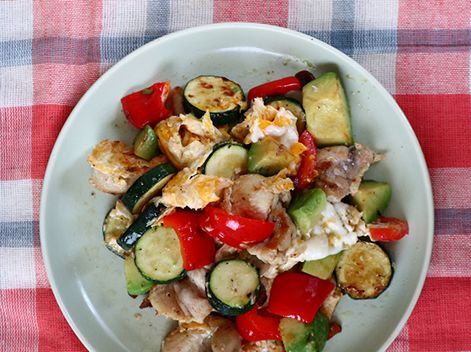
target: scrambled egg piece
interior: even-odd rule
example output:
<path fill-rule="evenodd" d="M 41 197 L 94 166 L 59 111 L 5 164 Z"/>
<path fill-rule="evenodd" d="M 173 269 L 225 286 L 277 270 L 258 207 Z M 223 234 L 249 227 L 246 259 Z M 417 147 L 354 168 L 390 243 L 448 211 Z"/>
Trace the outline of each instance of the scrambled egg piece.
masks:
<path fill-rule="evenodd" d="M 361 213 L 354 207 L 344 203 L 333 203 L 327 202 L 326 208 L 322 211 L 320 219 L 311 231 L 298 239 L 296 244 L 287 252 L 288 257 L 297 261 L 302 261 L 322 259 L 327 256 L 336 254 L 350 247 L 356 243 L 359 236 L 364 236 L 368 234 L 367 228 L 364 222 L 361 218 Z"/>
<path fill-rule="evenodd" d="M 221 131 L 214 126 L 208 112 L 200 119 L 199 119 L 190 114 L 186 115 L 173 116 L 158 123 L 155 129 L 156 134 L 158 138 L 160 147 L 168 157 L 173 164 L 180 169 L 200 163 L 201 159 L 208 155 L 214 145 L 229 138 L 228 134 Z"/>
<path fill-rule="evenodd" d="M 290 191 L 294 189 L 294 185 L 292 180 L 288 176 L 288 170 L 284 169 L 286 170 L 282 170 L 277 174 L 273 176 L 266 177 L 264 181 L 264 185 L 265 189 L 270 191 L 275 194 L 279 194 L 285 192 Z"/>
<path fill-rule="evenodd" d="M 92 175 L 89 182 L 95 187 L 101 191 L 113 194 L 124 194 L 135 180 L 151 168 L 166 162 L 166 157 L 162 155 L 157 156 L 149 161 L 140 158 L 134 155 L 132 148 L 120 141 L 103 140 L 95 146 L 88 158 L 88 162 L 93 169 Z"/>
<path fill-rule="evenodd" d="M 232 181 L 226 178 L 219 177 L 200 174 L 196 174 L 196 169 L 192 169 L 187 167 L 182 170 L 171 179 L 162 191 L 162 195 L 161 202 L 167 206 L 170 206 L 183 208 L 187 207 L 191 209 L 202 209 L 211 202 L 215 202 L 219 200 L 224 189 L 232 185 Z"/>
<path fill-rule="evenodd" d="M 297 119 L 291 112 L 282 107 L 279 109 L 269 105 L 264 105 L 263 98 L 255 98 L 250 110 L 246 112 L 244 121 L 234 127 L 231 132 L 234 136 L 245 144 L 255 143 L 267 136 L 273 137 L 286 147 L 291 150 L 294 155 L 300 155 L 305 149 L 304 145 L 298 142 L 298 133 L 296 125 Z"/>

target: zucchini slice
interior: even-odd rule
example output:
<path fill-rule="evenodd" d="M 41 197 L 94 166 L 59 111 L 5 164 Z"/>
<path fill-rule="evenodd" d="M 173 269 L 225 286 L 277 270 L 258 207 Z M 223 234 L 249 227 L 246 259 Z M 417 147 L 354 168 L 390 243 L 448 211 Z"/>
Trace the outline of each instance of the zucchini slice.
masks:
<path fill-rule="evenodd" d="M 154 202 L 150 202 L 149 204 L 139 216 L 119 238 L 116 243 L 123 249 L 126 250 L 130 250 L 143 235 L 152 225 L 155 221 L 157 219 L 164 213 L 167 208 L 163 205 L 156 205 Z"/>
<path fill-rule="evenodd" d="M 288 209 L 288 214 L 294 222 L 301 233 L 306 234 L 316 225 L 321 217 L 321 214 L 328 204 L 325 192 L 319 188 L 311 188 L 299 193 L 292 201 Z"/>
<path fill-rule="evenodd" d="M 240 85 L 224 77 L 218 76 L 199 76 L 189 81 L 184 88 L 183 95 L 183 103 L 186 111 L 191 112 L 198 117 L 202 117 L 208 110 L 214 124 L 218 126 L 230 123 L 236 123 L 240 118 L 241 112 L 247 109 L 247 102 L 243 91 Z"/>
<path fill-rule="evenodd" d="M 296 163 L 296 158 L 288 148 L 272 137 L 268 136 L 257 142 L 252 144 L 248 152 L 247 168 L 249 173 L 257 173 L 266 176 L 273 176 L 283 169 L 289 168 L 291 163 Z"/>
<path fill-rule="evenodd" d="M 203 174 L 227 178 L 231 179 L 234 175 L 245 173 L 247 169 L 248 152 L 241 144 L 235 143 L 226 143 L 222 144 L 216 145 L 203 166 Z"/>
<path fill-rule="evenodd" d="M 173 229 L 159 226 L 149 228 L 142 237 L 138 241 L 134 249 L 135 263 L 140 272 L 145 278 L 154 282 L 162 284 L 167 283 L 183 278 L 185 274 L 179 239 L 177 235 Z"/>
<path fill-rule="evenodd" d="M 102 228 L 103 238 L 106 247 L 115 254 L 123 258 L 129 252 L 121 247 L 117 242 L 121 236 L 129 227 L 133 221 L 133 217 L 126 208 L 120 200 L 118 200 L 115 207 L 109 211 L 105 217 Z"/>
<path fill-rule="evenodd" d="M 268 97 L 264 99 L 265 105 L 269 105 L 274 107 L 274 108 L 278 109 L 282 107 L 291 112 L 297 119 L 297 123 L 296 123 L 299 134 L 305 129 L 306 121 L 306 117 L 304 109 L 300 103 L 295 99 L 283 96 L 271 96 L 273 97 Z"/>
<path fill-rule="evenodd" d="M 142 295 L 147 293 L 152 287 L 155 283 L 149 280 L 142 276 L 135 264 L 133 255 L 129 255 L 125 258 L 124 267 L 125 277 L 127 290 L 129 295 Z"/>
<path fill-rule="evenodd" d="M 322 352 L 328 338 L 329 328 L 329 320 L 322 313 L 318 312 L 311 323 L 305 324 L 297 320 L 290 318 L 282 318 L 279 325 L 279 329 L 286 352 Z"/>
<path fill-rule="evenodd" d="M 257 301 L 260 288 L 260 282 L 258 270 L 252 264 L 240 259 L 231 259 L 221 261 L 215 264 L 208 276 L 206 293 L 210 303 L 220 314 L 228 316 L 235 316 L 243 313 L 251 309 Z"/>
<path fill-rule="evenodd" d="M 366 242 L 357 242 L 354 246 L 344 251 L 336 268 L 337 283 L 342 290 L 352 298 L 357 299 L 368 299 L 378 297 L 389 285 L 393 274 L 393 270 L 389 256 L 380 246 L 374 243 Z"/>
<path fill-rule="evenodd" d="M 137 135 L 135 139 L 133 144 L 134 150 L 135 155 L 148 161 L 152 159 L 152 158 L 156 156 L 159 150 L 158 144 L 158 140 L 153 128 L 146 124 L 141 131 Z"/>
<path fill-rule="evenodd" d="M 341 256 L 341 252 L 336 254 L 325 257 L 321 259 L 303 262 L 302 271 L 313 276 L 326 280 L 331 277 Z"/>
<path fill-rule="evenodd" d="M 362 217 L 367 224 L 372 222 L 378 218 L 379 214 L 383 212 L 387 207 L 391 198 L 391 188 L 389 184 L 385 182 L 378 182 L 370 180 L 363 180 L 361 183 L 356 193 L 352 197 L 353 204 L 363 213 Z"/>
<path fill-rule="evenodd" d="M 143 206 L 161 190 L 176 172 L 175 168 L 169 163 L 161 164 L 149 170 L 135 181 L 128 190 L 121 198 L 121 200 L 126 207 L 134 214 L 139 213 Z"/>
<path fill-rule="evenodd" d="M 326 72 L 316 79 L 310 82 L 303 87 L 302 101 L 306 114 L 307 129 L 312 133 L 318 146 L 343 145 L 352 145 L 353 141 L 351 123 L 351 119 L 348 101 L 343 88 L 340 78 L 336 72 Z"/>

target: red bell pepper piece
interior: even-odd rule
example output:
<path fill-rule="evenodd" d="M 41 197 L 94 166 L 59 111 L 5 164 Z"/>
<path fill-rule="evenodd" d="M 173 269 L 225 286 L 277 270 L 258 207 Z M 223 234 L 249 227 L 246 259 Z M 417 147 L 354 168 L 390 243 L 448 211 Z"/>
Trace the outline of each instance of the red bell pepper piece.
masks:
<path fill-rule="evenodd" d="M 407 221 L 402 220 L 397 218 L 380 216 L 377 220 L 370 224 L 368 226 L 370 234 L 370 238 L 374 241 L 395 241 L 399 240 L 408 234 L 409 230 Z"/>
<path fill-rule="evenodd" d="M 268 309 L 271 313 L 285 317 L 297 319 L 305 323 L 310 323 L 314 318 L 320 306 L 335 287 L 334 283 L 328 280 L 323 280 L 313 276 L 304 273 L 294 272 L 286 272 L 278 275 L 274 280 L 270 293 Z"/>
<path fill-rule="evenodd" d="M 305 145 L 307 149 L 303 153 L 301 156 L 301 162 L 296 175 L 294 179 L 294 184 L 297 190 L 302 190 L 307 188 L 318 174 L 316 169 L 317 151 L 315 140 L 311 133 L 307 129 L 300 135 L 299 142 Z"/>
<path fill-rule="evenodd" d="M 130 123 L 137 128 L 142 128 L 147 124 L 154 125 L 159 121 L 170 116 L 171 112 L 165 107 L 165 102 L 168 96 L 170 89 L 170 82 L 169 81 L 152 84 L 153 85 L 140 91 L 127 95 L 121 99 L 122 107 L 125 114 Z"/>
<path fill-rule="evenodd" d="M 308 83 L 315 79 L 315 76 L 310 72 L 306 70 L 303 70 L 296 73 L 295 76 L 300 81 L 302 86 L 304 86 Z"/>
<path fill-rule="evenodd" d="M 253 99 L 257 97 L 262 97 L 278 95 L 283 95 L 290 91 L 295 90 L 301 90 L 301 84 L 299 80 L 294 76 L 290 76 L 273 81 L 262 84 L 251 89 L 248 94 L 248 99 L 251 103 Z"/>
<path fill-rule="evenodd" d="M 199 217 L 199 213 L 187 210 L 177 210 L 177 211 L 164 217 L 163 222 L 164 226 L 172 228 L 177 232 L 180 243 L 183 261 L 185 270 L 192 270 L 197 269 L 214 262 L 215 252 L 215 243 L 214 239 L 200 229 L 198 225 Z"/>
<path fill-rule="evenodd" d="M 241 249 L 246 248 L 247 245 L 263 241 L 271 235 L 275 226 L 273 223 L 261 220 L 253 219 L 230 214 L 221 209 L 210 206 L 206 206 L 200 219 L 200 227 L 211 236 L 233 247 Z"/>
<path fill-rule="evenodd" d="M 281 318 L 274 316 L 267 312 L 259 309 L 258 304 L 257 304 L 249 311 L 236 317 L 236 326 L 239 333 L 245 340 L 250 341 L 273 340 L 281 340 L 281 335 L 279 331 L 279 325 Z"/>
<path fill-rule="evenodd" d="M 342 331 L 342 329 L 340 325 L 338 323 L 334 322 L 330 322 L 330 325 L 328 335 L 328 340 L 330 339 Z"/>

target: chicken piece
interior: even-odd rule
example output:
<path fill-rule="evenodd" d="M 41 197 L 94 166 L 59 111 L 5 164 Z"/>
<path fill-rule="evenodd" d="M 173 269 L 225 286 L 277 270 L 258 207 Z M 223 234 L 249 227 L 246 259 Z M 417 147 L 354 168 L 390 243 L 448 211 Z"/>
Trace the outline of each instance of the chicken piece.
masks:
<path fill-rule="evenodd" d="M 242 352 L 284 352 L 284 348 L 282 342 L 280 341 L 265 340 L 263 341 L 251 342 L 243 345 L 241 351 Z"/>
<path fill-rule="evenodd" d="M 227 140 L 229 136 L 218 129 L 214 126 L 208 112 L 200 119 L 199 119 L 190 114 L 186 115 L 173 116 L 158 123 L 154 129 L 158 138 L 160 147 L 174 165 L 180 169 L 189 166 L 200 165 L 211 151 L 213 146 L 217 143 Z"/>
<path fill-rule="evenodd" d="M 187 271 L 187 276 L 191 283 L 196 286 L 199 291 L 203 293 L 205 292 L 206 276 L 208 270 L 204 269 L 205 268 L 201 268 L 199 269 L 198 269 Z"/>
<path fill-rule="evenodd" d="M 230 246 L 226 244 L 222 244 L 216 251 L 215 258 L 215 262 L 226 259 L 238 258 L 248 262 L 255 266 L 259 268 L 264 263 L 254 256 L 250 254 L 245 250 L 241 250 Z"/>
<path fill-rule="evenodd" d="M 241 339 L 233 324 L 230 320 L 217 316 L 210 316 L 201 324 L 196 323 L 182 324 L 170 333 L 164 340 L 161 347 L 161 352 L 239 352 L 241 349 Z"/>
<path fill-rule="evenodd" d="M 163 163 L 168 159 L 163 155 L 159 155 L 148 161 L 135 156 L 132 148 L 120 141 L 103 140 L 95 146 L 88 158 L 88 162 L 93 169 L 92 175 L 89 182 L 100 191 L 117 195 L 125 193 L 135 180 L 151 168 Z"/>
<path fill-rule="evenodd" d="M 295 225 L 290 218 L 282 205 L 278 203 L 270 213 L 268 220 L 275 223 L 275 228 L 272 236 L 263 242 L 251 247 L 247 248 L 247 252 L 255 256 L 265 264 L 260 267 L 260 275 L 267 278 L 274 278 L 280 272 L 291 269 L 299 260 L 288 255 L 288 251 L 299 239 L 299 235 Z"/>
<path fill-rule="evenodd" d="M 164 285 L 155 285 L 151 290 L 148 297 L 153 307 L 157 312 L 157 314 L 163 315 L 169 318 L 182 322 L 195 322 L 202 323 L 204 320 L 213 310 L 206 297 L 204 289 L 204 284 L 201 283 L 201 277 L 205 277 L 204 269 L 198 269 L 203 271 L 203 273 L 197 272 L 182 280 Z"/>
<path fill-rule="evenodd" d="M 196 169 L 192 169 L 187 167 L 176 174 L 167 184 L 162 191 L 162 203 L 168 206 L 178 207 L 183 208 L 187 207 L 193 209 L 201 209 L 210 203 L 218 201 L 220 198 L 224 189 L 232 185 L 232 181 L 226 178 L 201 174 L 197 174 Z"/>
<path fill-rule="evenodd" d="M 336 307 L 340 301 L 340 300 L 343 296 L 343 294 L 341 290 L 340 290 L 337 286 L 327 297 L 322 304 L 320 308 L 320 311 L 330 320 L 331 320 Z"/>
<path fill-rule="evenodd" d="M 161 348 L 161 352 L 211 352 L 211 342 L 212 332 L 207 324 L 199 324 L 193 323 L 191 324 L 182 324 L 169 333 L 162 342 Z"/>
<path fill-rule="evenodd" d="M 384 156 L 376 154 L 365 146 L 356 143 L 354 147 L 338 146 L 328 147 L 319 149 L 317 156 L 317 167 L 319 175 L 315 182 L 316 186 L 322 188 L 325 192 L 329 201 L 338 202 L 347 195 L 356 193 L 364 174 L 368 169 L 370 165 L 382 159 Z"/>
<path fill-rule="evenodd" d="M 210 316 L 207 320 L 209 325 L 213 330 L 214 332 L 211 343 L 212 352 L 239 352 L 241 349 L 241 338 L 233 323 L 228 319 L 217 316 Z"/>
<path fill-rule="evenodd" d="M 226 259 L 238 257 L 241 252 L 242 251 L 234 247 L 232 247 L 226 244 L 224 244 L 216 250 L 215 257 L 215 262 L 217 262 Z"/>
<path fill-rule="evenodd" d="M 226 191 L 221 206 L 228 212 L 238 215 L 251 218 L 265 220 L 268 216 L 273 206 L 280 201 L 289 201 L 289 191 L 294 188 L 292 181 L 288 178 L 283 177 L 284 175 L 280 174 L 270 177 L 266 177 L 254 174 L 249 174 L 241 176 L 235 180 L 233 185 L 230 190 Z"/>

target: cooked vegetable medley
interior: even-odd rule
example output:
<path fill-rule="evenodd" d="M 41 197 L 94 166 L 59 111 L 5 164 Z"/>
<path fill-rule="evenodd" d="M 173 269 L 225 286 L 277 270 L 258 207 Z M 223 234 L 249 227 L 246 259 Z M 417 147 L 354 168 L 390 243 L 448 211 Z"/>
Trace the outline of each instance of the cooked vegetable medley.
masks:
<path fill-rule="evenodd" d="M 107 212 L 103 224 L 103 239 L 107 248 L 124 259 L 124 278 L 129 296 L 144 295 L 142 307 L 152 306 L 158 314 L 178 321 L 179 325 L 162 342 L 161 350 L 165 352 L 182 351 L 285 351 L 289 352 L 322 351 L 328 340 L 341 331 L 340 323 L 335 321 L 335 307 L 344 294 L 354 299 L 374 299 L 388 288 L 393 274 L 391 259 L 379 243 L 399 240 L 409 233 L 406 221 L 381 215 L 387 208 L 393 192 L 386 180 L 365 180 L 364 176 L 370 166 L 385 157 L 354 140 L 349 106 L 340 78 L 335 72 L 326 72 L 316 78 L 307 70 L 254 87 L 245 95 L 241 85 L 227 78 L 218 76 L 197 76 L 183 86 L 171 89 L 170 82 L 161 82 L 121 98 L 123 110 L 130 123 L 139 129 L 132 148 L 119 141 L 104 140 L 95 146 L 88 159 L 92 169 L 91 184 L 101 191 L 119 196 L 115 206 Z"/>

